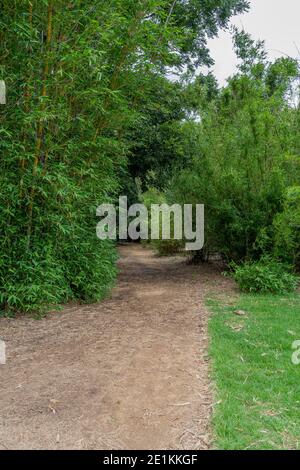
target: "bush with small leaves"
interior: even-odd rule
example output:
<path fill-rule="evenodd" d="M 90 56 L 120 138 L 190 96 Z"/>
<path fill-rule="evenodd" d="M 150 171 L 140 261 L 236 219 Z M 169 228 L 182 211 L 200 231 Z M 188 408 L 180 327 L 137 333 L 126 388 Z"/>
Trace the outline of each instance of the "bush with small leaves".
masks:
<path fill-rule="evenodd" d="M 258 261 L 246 262 L 238 266 L 237 265 L 233 266 L 234 270 L 234 274 L 233 277 L 243 292 L 259 293 L 267 293 L 282 294 L 295 291 L 299 284 L 300 278 L 291 272 L 290 268 L 286 265 L 278 262 L 268 257 L 265 257 Z"/>

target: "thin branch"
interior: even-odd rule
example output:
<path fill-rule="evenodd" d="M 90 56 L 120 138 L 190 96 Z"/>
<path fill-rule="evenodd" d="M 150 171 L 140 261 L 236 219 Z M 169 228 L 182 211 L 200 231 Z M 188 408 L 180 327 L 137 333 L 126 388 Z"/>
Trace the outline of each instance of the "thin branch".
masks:
<path fill-rule="evenodd" d="M 172 15 L 177 2 L 177 0 L 174 0 L 172 4 L 167 18 L 165 23 L 164 28 L 166 29 L 168 25 Z"/>

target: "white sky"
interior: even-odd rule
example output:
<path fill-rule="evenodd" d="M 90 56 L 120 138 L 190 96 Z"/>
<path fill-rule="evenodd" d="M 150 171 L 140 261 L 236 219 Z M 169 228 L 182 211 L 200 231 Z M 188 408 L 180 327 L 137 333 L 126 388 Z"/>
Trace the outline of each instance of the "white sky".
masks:
<path fill-rule="evenodd" d="M 300 49 L 300 0 L 250 0 L 251 9 L 248 13 L 234 17 L 231 23 L 241 28 L 243 26 L 245 30 L 251 34 L 254 39 L 262 39 L 266 41 L 266 47 L 271 59 L 283 56 L 279 51 L 294 57 L 299 57 L 296 46 Z M 209 41 L 209 47 L 215 64 L 212 69 L 220 84 L 225 85 L 226 79 L 234 73 L 236 69 L 237 60 L 233 50 L 231 38 L 229 32 L 220 32 L 219 37 Z"/>

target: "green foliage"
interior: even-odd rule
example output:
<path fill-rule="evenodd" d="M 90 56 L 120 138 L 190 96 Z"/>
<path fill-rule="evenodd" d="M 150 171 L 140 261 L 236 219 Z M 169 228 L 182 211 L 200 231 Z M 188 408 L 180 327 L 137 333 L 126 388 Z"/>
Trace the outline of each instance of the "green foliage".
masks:
<path fill-rule="evenodd" d="M 290 209 L 284 208 L 284 199 L 287 186 L 299 185 L 299 111 L 290 93 L 295 87 L 295 81 L 298 75 L 297 62 L 291 59 L 280 59 L 271 64 L 265 61 L 265 55 L 261 43 L 255 44 L 244 32 L 236 42 L 239 57 L 244 61 L 239 73 L 229 80 L 228 86 L 204 100 L 205 94 L 199 90 L 199 112 L 201 120 L 190 125 L 191 138 L 185 144 L 186 153 L 190 154 L 190 163 L 182 170 L 176 173 L 167 188 L 168 200 L 182 204 L 187 203 L 205 203 L 205 251 L 220 253 L 226 261 L 242 261 L 246 259 L 257 259 L 266 253 L 273 253 L 274 243 L 276 248 L 276 255 L 297 265 L 299 251 L 297 218 L 299 202 Z M 284 241 L 290 238 L 290 245 L 284 258 Z M 279 226 L 287 232 L 283 235 L 279 235 Z M 285 215 L 275 218 L 284 211 Z"/>
<path fill-rule="evenodd" d="M 67 300 L 95 301 L 103 297 L 111 287 L 116 273 L 115 263 L 116 255 L 114 245 L 101 242 L 96 238 L 96 208 L 99 204 L 113 200 L 119 189 L 119 173 L 126 163 L 126 144 L 112 135 L 114 128 L 120 125 L 115 116 L 117 108 L 126 116 L 125 99 L 116 95 L 118 84 L 114 72 L 120 60 L 118 49 L 112 59 L 110 45 L 119 43 L 119 32 L 124 26 L 122 18 L 113 11 L 107 1 L 95 8 L 92 2 L 85 2 L 84 9 L 79 1 L 71 3 L 67 9 L 62 1 L 50 0 L 46 2 L 24 1 L 14 5 L 7 1 L 2 2 L 0 22 L 1 26 L 1 77 L 6 80 L 8 92 L 8 104 L 1 108 L 0 123 L 1 128 L 0 223 L 1 234 L 0 247 L 0 294 L 2 311 L 43 311 Z M 108 130 L 106 120 L 111 118 L 112 126 Z M 114 17 L 115 31 L 109 28 Z M 125 33 L 122 41 L 127 41 Z"/>
<path fill-rule="evenodd" d="M 183 248 L 183 245 L 181 241 L 172 239 L 168 240 L 164 240 L 160 239 L 161 240 L 154 240 L 151 242 L 152 246 L 156 249 L 158 256 L 166 257 L 175 255 L 181 252 Z"/>
<path fill-rule="evenodd" d="M 28 312 L 33 311 L 38 312 L 42 312 L 47 308 L 55 307 L 59 302 L 65 302 L 73 296 L 70 287 L 66 281 L 62 265 L 58 263 L 54 250 L 48 245 L 45 247 L 36 248 L 34 252 L 24 250 L 23 258 L 17 257 L 21 246 L 15 246 L 14 251 L 15 257 L 10 258 L 11 252 L 1 257 L 1 288 L 0 301 L 1 305 L 0 314 L 7 315 L 16 312 Z"/>
<path fill-rule="evenodd" d="M 274 222 L 274 253 L 276 257 L 295 266 L 300 271 L 300 186 L 289 187 L 287 192 L 282 212 L 276 215 Z"/>
<path fill-rule="evenodd" d="M 155 170 L 167 174 L 171 165 L 173 147 L 178 161 L 184 153 L 181 141 L 188 142 L 190 134 L 181 123 L 185 113 L 180 85 L 171 83 L 166 77 L 171 66 L 175 74 L 186 68 L 190 73 L 201 64 L 211 64 L 206 37 L 215 35 L 220 27 L 226 27 L 232 14 L 244 11 L 249 6 L 245 0 L 215 0 L 209 3 L 198 0 L 119 0 L 111 1 L 75 0 L 67 3 L 62 0 L 24 0 L 16 2 L 2 0 L 0 12 L 0 78 L 6 81 L 8 93 L 7 105 L 0 108 L 0 233 L 0 301 L 2 311 L 38 311 L 72 299 L 91 301 L 101 299 L 110 288 L 116 275 L 115 263 L 116 255 L 114 244 L 101 242 L 96 237 L 96 207 L 102 203 L 113 202 L 124 187 L 129 189 L 129 197 L 134 197 L 134 186 L 127 170 L 128 158 L 132 177 L 143 175 L 154 165 L 156 151 L 161 155 Z M 141 160 L 140 165 L 132 164 L 134 152 Z M 148 153 L 151 164 L 146 163 Z"/>
<path fill-rule="evenodd" d="M 171 238 L 167 240 L 162 239 L 162 219 L 160 216 L 159 225 L 159 239 L 153 239 L 149 241 L 150 245 L 154 248 L 159 256 L 171 256 L 180 252 L 183 248 L 183 241 L 174 239 L 174 223 L 173 214 L 171 214 L 170 219 L 170 230 Z M 147 207 L 148 211 L 149 218 L 148 222 L 150 228 L 151 225 L 151 205 L 156 204 L 161 205 L 167 202 L 165 194 L 161 192 L 154 187 L 149 186 L 146 192 L 140 194 L 140 201 Z"/>
<path fill-rule="evenodd" d="M 233 27 L 233 31 L 234 47 L 237 57 L 241 60 L 240 68 L 242 72 L 246 73 L 252 70 L 256 65 L 256 70 L 259 70 L 258 64 L 263 65 L 266 59 L 267 55 L 265 49 L 265 45 L 264 41 L 254 41 L 249 34 L 244 31 L 245 30 L 240 31 L 237 27 Z M 260 69 L 263 70 L 263 67 Z"/>
<path fill-rule="evenodd" d="M 234 266 L 234 278 L 242 292 L 259 293 L 266 293 L 281 294 L 295 291 L 299 284 L 300 279 L 289 271 L 288 267 L 285 265 L 269 258 L 263 258 L 259 261 L 246 262 L 238 266 Z"/>

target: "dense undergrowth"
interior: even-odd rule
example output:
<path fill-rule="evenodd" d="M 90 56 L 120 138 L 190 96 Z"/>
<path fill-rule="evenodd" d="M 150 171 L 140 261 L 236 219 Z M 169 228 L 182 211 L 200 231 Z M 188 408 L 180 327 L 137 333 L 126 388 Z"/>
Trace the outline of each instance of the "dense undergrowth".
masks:
<path fill-rule="evenodd" d="M 157 195 L 149 184 L 146 196 L 152 195 L 153 203 L 163 197 L 169 203 L 205 203 L 205 245 L 203 251 L 203 259 L 207 259 L 209 255 L 218 253 L 229 266 L 234 262 L 237 269 L 235 276 L 243 290 L 277 292 L 294 289 L 298 279 L 291 272 L 299 271 L 300 241 L 300 128 L 299 89 L 299 65 L 296 60 L 284 58 L 269 62 L 262 42 L 255 43 L 246 33 L 234 30 L 235 51 L 240 61 L 239 73 L 230 78 L 226 87 L 219 90 L 211 76 L 199 78 L 185 90 L 193 97 L 200 122 L 185 121 L 182 125 L 182 140 L 183 154 L 189 157 L 180 168 L 172 168 L 163 188 Z M 167 252 L 167 243 L 161 240 L 161 245 Z M 170 254 L 174 247 L 170 242 Z"/>

